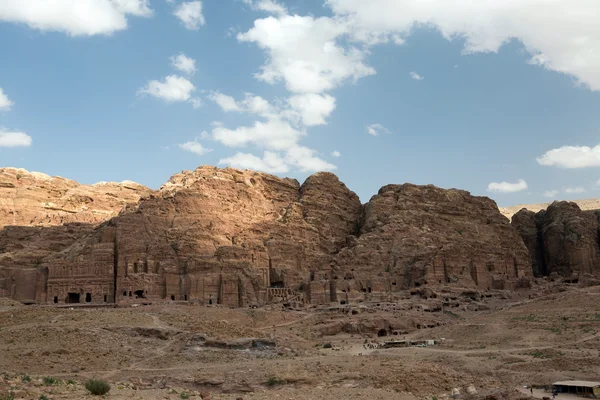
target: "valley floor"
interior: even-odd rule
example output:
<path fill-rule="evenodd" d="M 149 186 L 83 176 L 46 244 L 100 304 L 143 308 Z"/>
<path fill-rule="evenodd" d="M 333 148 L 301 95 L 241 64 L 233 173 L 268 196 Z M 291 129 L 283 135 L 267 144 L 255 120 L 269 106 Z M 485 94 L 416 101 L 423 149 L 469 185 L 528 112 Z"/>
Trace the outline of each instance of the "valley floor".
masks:
<path fill-rule="evenodd" d="M 470 311 L 469 302 L 451 311 L 426 312 L 414 305 L 426 305 L 437 300 L 411 297 L 394 306 L 364 304 L 284 310 L 281 305 L 258 309 L 232 309 L 186 304 L 158 304 L 111 308 L 56 308 L 44 306 L 23 306 L 10 301 L 0 302 L 0 397 L 12 391 L 15 398 L 38 399 L 44 394 L 49 399 L 70 399 L 93 398 L 82 385 L 88 378 L 100 378 L 112 383 L 109 399 L 177 399 L 186 398 L 237 399 L 417 399 L 445 398 L 457 387 L 464 396 L 471 384 L 480 395 L 494 393 L 492 397 L 521 399 L 530 396 L 523 386 L 544 387 L 558 380 L 600 380 L 600 287 L 585 288 L 546 283 L 529 291 L 485 299 L 485 311 Z M 377 337 L 377 328 L 367 329 L 386 319 L 406 321 L 409 333 L 399 336 Z M 391 339 L 438 340 L 435 346 L 385 349 L 367 345 Z M 329 331 L 334 324 L 362 327 L 362 332 Z M 542 388 L 533 393 L 536 398 L 547 396 Z M 416 330 L 415 325 L 435 327 Z"/>

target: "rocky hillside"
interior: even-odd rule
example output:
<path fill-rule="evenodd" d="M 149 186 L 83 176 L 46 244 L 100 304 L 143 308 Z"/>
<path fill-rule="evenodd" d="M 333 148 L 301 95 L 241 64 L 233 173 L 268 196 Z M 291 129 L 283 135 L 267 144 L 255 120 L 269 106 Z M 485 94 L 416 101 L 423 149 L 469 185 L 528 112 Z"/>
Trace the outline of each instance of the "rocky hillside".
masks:
<path fill-rule="evenodd" d="M 53 177 L 37 172 L 29 172 L 23 169 L 7 168 L 0 168 L 0 267 L 28 267 L 39 266 L 44 258 L 67 247 L 83 236 L 92 232 L 97 225 L 114 217 L 128 204 L 136 204 L 142 196 L 148 196 L 151 192 L 150 188 L 128 181 L 119 183 L 111 182 L 103 182 L 92 185 L 83 185 L 72 180 L 59 177 Z"/>
<path fill-rule="evenodd" d="M 303 182 L 262 173 L 227 168 L 201 167 L 175 175 L 158 190 L 149 194 L 144 188 L 130 183 L 83 186 L 67 180 L 12 171 L 12 179 L 4 178 L 4 188 L 11 196 L 3 212 L 29 227 L 6 227 L 0 233 L 0 267 L 31 267 L 26 284 L 19 286 L 20 276 L 13 273 L 4 280 L 4 292 L 41 301 L 70 302 L 88 298 L 92 301 L 122 301 L 135 295 L 153 298 L 194 299 L 236 306 L 270 301 L 274 297 L 302 299 L 315 304 L 373 296 L 388 297 L 403 289 L 427 284 L 440 285 L 453 284 L 484 289 L 513 289 L 527 282 L 532 273 L 529 253 L 518 234 L 489 198 L 471 196 L 468 192 L 407 184 L 385 186 L 365 205 L 332 173 L 316 173 Z M 118 215 L 96 227 L 100 215 L 117 214 L 117 204 L 125 207 Z M 142 199 L 135 203 L 113 195 L 124 192 Z M 15 208 L 14 204 L 32 205 Z"/>
<path fill-rule="evenodd" d="M 599 222 L 597 211 L 584 211 L 574 202 L 554 202 L 546 210 L 542 210 L 536 213 L 523 208 L 512 217 L 512 224 L 521 235 L 530 253 L 533 263 L 533 271 L 536 276 L 544 276 L 553 273 L 568 277 L 574 274 L 594 274 L 600 270 Z"/>
<path fill-rule="evenodd" d="M 115 216 L 128 204 L 135 204 L 141 197 L 149 194 L 151 189 L 131 181 L 125 181 L 120 183 L 110 182 L 102 182 L 91 185 L 84 185 L 72 180 L 59 177 L 53 177 L 37 172 L 29 172 L 23 169 L 7 168 L 0 168 L 0 229 L 7 225 L 18 226 L 57 226 L 75 222 L 79 223 L 96 224 L 103 222 Z"/>
<path fill-rule="evenodd" d="M 522 209 L 526 209 L 537 213 L 538 212 L 546 209 L 553 203 L 549 202 L 548 203 L 530 204 L 519 205 L 507 207 L 500 207 L 499 209 L 502 214 L 503 215 L 508 218 L 511 219 L 513 215 Z M 574 200 L 570 202 L 577 204 L 581 210 L 587 211 L 590 210 L 600 210 L 600 199 L 592 199 Z"/>

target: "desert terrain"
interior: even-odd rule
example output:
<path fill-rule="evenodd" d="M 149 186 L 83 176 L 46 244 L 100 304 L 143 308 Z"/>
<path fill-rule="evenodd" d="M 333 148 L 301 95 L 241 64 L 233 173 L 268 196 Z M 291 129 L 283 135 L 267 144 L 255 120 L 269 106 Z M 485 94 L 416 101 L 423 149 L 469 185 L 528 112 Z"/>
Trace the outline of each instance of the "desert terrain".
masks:
<path fill-rule="evenodd" d="M 38 399 L 43 395 L 53 399 L 91 398 L 82 384 L 87 378 L 101 378 L 111 383 L 112 389 L 107 396 L 113 399 L 171 399 L 190 398 L 233 399 L 321 399 L 330 398 L 381 399 L 446 398 L 455 388 L 465 395 L 474 388 L 479 395 L 523 397 L 516 389 L 527 385 L 546 386 L 557 380 L 572 379 L 594 380 L 600 373 L 600 287 L 585 287 L 540 279 L 530 291 L 483 293 L 444 288 L 407 293 L 405 299 L 392 304 L 365 302 L 348 305 L 317 306 L 299 310 L 276 304 L 255 310 L 170 302 L 112 307 L 76 306 L 72 307 L 26 306 L 6 300 L 0 309 L 0 364 L 2 393 L 14 392 L 15 398 Z M 389 339 L 435 340 L 433 347 L 373 348 Z M 390 320 L 400 320 L 406 325 L 405 332 L 383 333 L 378 329 Z M 444 299 L 454 304 L 439 308 Z"/>

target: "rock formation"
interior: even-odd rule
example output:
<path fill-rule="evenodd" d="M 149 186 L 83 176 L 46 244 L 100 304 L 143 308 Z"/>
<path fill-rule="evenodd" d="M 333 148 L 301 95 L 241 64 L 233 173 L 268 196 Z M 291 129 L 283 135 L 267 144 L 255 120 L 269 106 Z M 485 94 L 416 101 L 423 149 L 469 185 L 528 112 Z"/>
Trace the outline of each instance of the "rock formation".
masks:
<path fill-rule="evenodd" d="M 523 209 L 513 216 L 512 224 L 519 232 L 528 248 L 534 261 L 533 269 L 536 276 L 545 276 L 554 272 L 565 277 L 569 277 L 574 274 L 592 274 L 600 271 L 600 248 L 598 242 L 598 218 L 594 211 L 582 211 L 575 202 L 553 202 L 546 210 L 539 211 L 536 215 L 530 211 Z"/>
<path fill-rule="evenodd" d="M 415 286 L 453 284 L 484 289 L 512 289 L 524 284 L 531 273 L 529 254 L 517 232 L 500 213 L 492 200 L 457 190 L 444 190 L 433 186 L 387 185 L 363 207 L 355 194 L 330 173 L 316 173 L 301 185 L 295 180 L 250 171 L 201 167 L 175 175 L 158 190 L 144 197 L 135 205 L 129 204 L 115 217 L 90 231 L 88 226 L 68 225 L 57 227 L 50 233 L 62 244 L 36 262 L 37 275 L 25 277 L 27 285 L 12 284 L 10 295 L 19 300 L 62 304 L 82 302 L 100 303 L 126 302 L 136 298 L 186 300 L 233 306 L 244 306 L 275 301 L 319 303 L 344 302 L 356 299 L 392 298 L 396 292 Z M 18 283 L 19 279 L 13 276 L 4 280 Z M 5 246 L 15 246 L 9 239 Z"/>
<path fill-rule="evenodd" d="M 35 287 L 45 288 L 45 274 L 40 267 L 45 258 L 66 248 L 82 237 L 91 233 L 98 224 L 118 215 L 125 205 L 137 203 L 141 197 L 149 194 L 152 190 L 134 182 L 110 183 L 103 182 L 92 185 L 82 185 L 74 181 L 59 177 L 51 177 L 45 174 L 12 168 L 0 168 L 0 297 L 9 296 L 24 300 L 34 301 L 39 291 Z"/>
<path fill-rule="evenodd" d="M 386 185 L 366 204 L 364 219 L 358 238 L 349 239 L 350 245 L 342 250 L 335 260 L 347 283 L 343 287 L 350 291 L 393 291 L 426 284 L 440 285 L 451 283 L 488 289 L 514 289 L 521 279 L 531 275 L 531 261 L 526 248 L 516 232 L 499 212 L 495 203 L 488 198 L 471 196 L 468 192 L 453 189 L 446 190 L 431 186 L 403 185 Z"/>

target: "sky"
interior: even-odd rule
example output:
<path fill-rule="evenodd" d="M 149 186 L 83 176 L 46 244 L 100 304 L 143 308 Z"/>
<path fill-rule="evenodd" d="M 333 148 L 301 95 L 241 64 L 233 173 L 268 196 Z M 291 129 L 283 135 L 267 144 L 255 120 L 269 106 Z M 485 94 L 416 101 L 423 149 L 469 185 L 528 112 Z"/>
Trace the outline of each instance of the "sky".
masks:
<path fill-rule="evenodd" d="M 594 0 L 315 0 L 0 0 L 0 167 L 16 167 L 74 179 L 82 183 L 132 180 L 156 189 L 175 173 L 205 165 L 252 169 L 303 180 L 317 171 L 332 171 L 365 202 L 385 184 L 407 182 L 468 190 L 474 195 L 489 196 L 502 206 L 550 201 L 600 197 L 600 3 Z"/>

